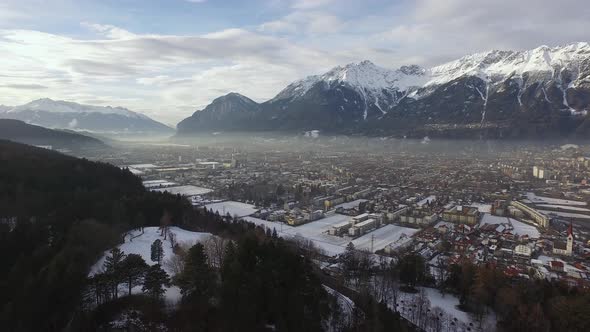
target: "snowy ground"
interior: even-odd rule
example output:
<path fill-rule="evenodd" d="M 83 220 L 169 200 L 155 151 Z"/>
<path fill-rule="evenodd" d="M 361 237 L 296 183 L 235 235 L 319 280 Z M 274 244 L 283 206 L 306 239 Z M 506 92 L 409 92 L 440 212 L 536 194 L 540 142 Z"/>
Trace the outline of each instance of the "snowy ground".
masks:
<path fill-rule="evenodd" d="M 573 211 L 588 212 L 590 212 L 590 209 L 580 207 L 570 206 L 557 205 L 547 204 L 541 204 L 536 207 L 541 208 L 556 208 Z"/>
<path fill-rule="evenodd" d="M 152 265 L 157 264 L 151 260 L 151 245 L 156 239 L 160 239 L 163 243 L 164 255 L 164 262 L 174 255 L 169 240 L 164 241 L 164 237 L 160 235 L 159 227 L 146 227 L 143 234 L 138 230 L 132 232 L 125 236 L 125 242 L 117 247 L 125 254 L 138 254 L 145 260 L 147 264 Z M 199 242 L 204 242 L 212 235 L 209 233 L 202 233 L 187 231 L 177 227 L 170 227 L 169 231 L 175 234 L 176 240 L 178 244 L 189 247 Z M 166 289 L 165 299 L 169 302 L 176 303 L 180 298 L 180 290 L 175 286 Z M 103 271 L 103 266 L 106 258 L 109 254 L 108 250 L 93 266 L 89 275 L 93 275 Z M 163 263 L 163 268 L 171 277 L 174 273 Z M 120 288 L 122 294 L 127 294 L 127 289 L 122 285 Z M 133 288 L 133 292 L 137 293 L 141 292 L 141 286 Z"/>
<path fill-rule="evenodd" d="M 527 235 L 531 238 L 538 238 L 540 237 L 540 233 L 536 227 L 516 220 L 512 220 L 511 222 L 515 233 L 520 236 Z"/>
<path fill-rule="evenodd" d="M 412 305 L 422 303 L 418 300 L 421 291 L 428 300 L 430 305 L 431 312 L 443 312 L 443 318 L 444 322 L 439 330 L 460 331 L 467 331 L 468 327 L 472 331 L 488 331 L 490 327 L 495 327 L 496 319 L 494 313 L 490 311 L 484 320 L 481 330 L 477 327 L 478 325 L 469 314 L 458 309 L 459 299 L 455 296 L 451 294 L 442 295 L 439 290 L 433 288 L 422 287 L 418 288 L 420 292 L 415 294 L 400 292 L 400 298 L 398 301 L 400 314 L 416 324 L 419 324 L 418 319 L 415 314 L 410 309 L 416 310 Z M 456 318 L 458 322 L 454 326 L 449 324 Z M 432 328 L 426 328 L 427 331 L 435 331 L 438 329 Z M 400 303 L 403 299 L 404 303 Z M 446 325 L 447 329 L 444 328 Z"/>
<path fill-rule="evenodd" d="M 353 301 L 339 292 L 325 285 L 322 285 L 327 292 L 332 295 L 337 297 L 338 305 L 339 303 L 340 310 L 343 315 L 344 322 L 343 323 L 344 326 L 349 326 L 350 322 L 351 323 L 353 312 L 355 305 Z"/>
<path fill-rule="evenodd" d="M 527 199 L 533 203 L 538 204 L 551 204 L 560 205 L 581 206 L 587 206 L 586 202 L 577 201 L 560 199 L 545 197 L 541 196 L 537 196 L 533 193 L 530 192 L 526 194 L 527 198 Z"/>
<path fill-rule="evenodd" d="M 409 238 L 418 231 L 418 229 L 403 227 L 391 224 L 389 224 L 374 231 L 366 234 L 352 241 L 356 249 L 371 249 L 371 242 L 373 242 L 373 252 L 380 250 L 392 243 L 397 242 L 402 238 Z"/>
<path fill-rule="evenodd" d="M 276 229 L 277 233 L 282 237 L 291 238 L 298 236 L 311 240 L 318 247 L 324 250 L 326 254 L 334 256 L 343 253 L 348 243 L 352 242 L 357 249 L 370 249 L 372 237 L 373 239 L 373 252 L 382 249 L 391 243 L 396 242 L 405 234 L 407 237 L 411 237 L 417 230 L 417 229 L 403 227 L 395 225 L 387 225 L 366 234 L 353 240 L 352 238 L 329 235 L 328 231 L 332 226 L 340 223 L 349 220 L 350 216 L 336 214 L 325 218 L 295 227 L 251 217 L 243 218 L 247 221 L 271 229 Z"/>
<path fill-rule="evenodd" d="M 488 213 L 484 213 L 482 220 L 481 219 L 480 224 L 508 224 L 512 221 L 514 221 L 514 219 L 506 217 L 495 216 Z"/>
<path fill-rule="evenodd" d="M 510 225 L 512 226 L 507 228 L 512 228 L 514 233 L 520 236 L 527 235 L 531 238 L 540 238 L 540 233 L 536 227 L 531 225 L 526 224 L 515 219 L 506 217 L 494 216 L 488 213 L 485 213 L 480 223 L 481 224 L 494 224 Z"/>
<path fill-rule="evenodd" d="M 224 201 L 205 205 L 206 210 L 211 210 L 211 209 L 215 212 L 217 211 L 221 216 L 225 216 L 229 213 L 232 217 L 236 215 L 239 217 L 243 217 L 251 215 L 255 213 L 259 210 L 254 205 L 233 201 Z"/>
<path fill-rule="evenodd" d="M 199 187 L 191 185 L 184 185 L 186 186 L 182 186 L 170 187 L 154 189 L 154 191 L 165 192 L 167 192 L 175 195 L 178 194 L 185 196 L 191 196 L 204 195 L 204 194 L 212 192 L 212 190 L 207 188 Z"/>
<path fill-rule="evenodd" d="M 589 219 L 590 219 L 590 215 L 583 214 L 577 213 L 559 212 L 555 211 L 543 210 L 537 210 L 540 212 L 547 215 L 553 214 L 559 216 L 567 218 Z"/>

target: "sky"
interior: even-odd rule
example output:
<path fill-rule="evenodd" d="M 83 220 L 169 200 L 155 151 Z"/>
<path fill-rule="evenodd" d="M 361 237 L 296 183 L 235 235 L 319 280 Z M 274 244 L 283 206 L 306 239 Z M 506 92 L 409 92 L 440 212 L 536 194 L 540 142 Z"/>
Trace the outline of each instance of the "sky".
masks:
<path fill-rule="evenodd" d="M 270 99 L 291 82 L 309 75 L 322 73 L 335 66 L 368 59 L 383 67 L 390 68 L 413 64 L 429 67 L 473 53 L 494 49 L 511 50 L 531 49 L 543 45 L 556 46 L 589 40 L 590 10 L 586 0 L 356 0 L 46 0 L 0 0 L 0 105 L 18 105 L 44 97 L 102 106 L 123 106 L 173 126 L 182 119 L 203 108 L 215 98 L 230 92 L 238 92 L 260 102 Z"/>

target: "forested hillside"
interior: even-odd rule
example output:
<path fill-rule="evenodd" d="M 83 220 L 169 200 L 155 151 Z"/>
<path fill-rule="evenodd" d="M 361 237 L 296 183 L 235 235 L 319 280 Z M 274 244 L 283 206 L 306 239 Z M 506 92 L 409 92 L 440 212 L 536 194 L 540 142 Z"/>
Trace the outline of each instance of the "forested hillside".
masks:
<path fill-rule="evenodd" d="M 195 210 L 183 197 L 145 191 L 139 178 L 114 166 L 66 156 L 52 151 L 6 141 L 0 141 L 0 271 L 0 325 L 4 331 L 77 331 L 112 330 L 118 326 L 130 331 L 174 330 L 181 331 L 321 331 L 339 326 L 343 329 L 341 313 L 335 297 L 325 290 L 321 277 L 306 254 L 294 243 L 288 242 L 254 225 L 209 211 Z M 398 316 L 383 305 L 365 304 L 347 328 L 361 331 L 370 326 L 379 329 L 411 330 Z M 159 226 L 163 237 L 152 245 L 152 260 L 149 264 L 137 254 L 127 254 L 118 248 L 124 241 L 132 241 L 128 232 L 134 230 L 142 235 L 144 226 Z M 169 225 L 176 225 L 192 231 L 203 231 L 215 234 L 213 243 L 198 243 L 189 248 L 173 244 L 174 255 L 162 260 L 162 245 L 168 246 L 174 234 L 168 232 Z M 172 306 L 163 299 L 165 285 L 173 285 L 180 290 L 180 302 Z M 109 254 L 96 274 L 89 273 L 105 252 Z M 175 275 L 168 275 L 160 264 L 169 264 L 173 257 Z"/>
<path fill-rule="evenodd" d="M 170 212 L 173 222 L 179 221 L 191 211 L 189 203 L 177 196 L 148 192 L 144 189 L 140 180 L 129 172 L 113 166 L 70 157 L 54 152 L 8 141 L 0 141 L 0 260 L 2 264 L 0 271 L 0 315 L 3 329 L 21 331 L 50 331 L 64 328 L 80 308 L 81 296 L 89 269 L 102 252 L 120 241 L 120 233 L 132 227 L 158 224 L 165 210 Z"/>

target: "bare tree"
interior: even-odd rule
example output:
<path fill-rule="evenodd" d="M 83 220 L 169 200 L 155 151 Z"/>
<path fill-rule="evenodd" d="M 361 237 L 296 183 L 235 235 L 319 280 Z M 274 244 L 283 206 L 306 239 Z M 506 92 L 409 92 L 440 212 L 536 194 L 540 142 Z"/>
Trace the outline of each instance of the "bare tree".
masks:
<path fill-rule="evenodd" d="M 207 255 L 209 259 L 209 264 L 214 268 L 221 269 L 225 256 L 225 249 L 227 245 L 230 240 L 221 237 L 215 236 L 210 236 L 204 243 L 205 250 Z"/>
<path fill-rule="evenodd" d="M 175 255 L 170 255 L 172 256 L 163 263 L 169 271 L 170 270 L 173 274 L 173 275 L 177 275 L 181 273 L 184 269 L 184 264 L 185 264 L 184 260 L 186 255 L 187 250 L 186 246 L 181 245 L 177 245 L 173 248 Z"/>
<path fill-rule="evenodd" d="M 175 247 L 177 243 L 176 240 L 176 234 L 170 231 L 169 232 L 169 241 L 172 249 L 174 250 Z"/>
<path fill-rule="evenodd" d="M 164 236 L 164 240 L 166 240 L 169 227 L 172 223 L 172 215 L 166 210 L 165 210 L 160 220 L 160 229 L 161 233 L 160 236 Z"/>

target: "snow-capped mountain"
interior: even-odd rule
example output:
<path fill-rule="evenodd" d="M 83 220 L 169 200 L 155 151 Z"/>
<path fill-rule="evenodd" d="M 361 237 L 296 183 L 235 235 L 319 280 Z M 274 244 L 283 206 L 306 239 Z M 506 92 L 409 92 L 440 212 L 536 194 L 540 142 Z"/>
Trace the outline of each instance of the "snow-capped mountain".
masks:
<path fill-rule="evenodd" d="M 85 105 L 72 102 L 54 100 L 47 98 L 42 98 L 20 106 L 0 108 L 0 118 L 18 119 L 29 123 L 51 128 L 63 128 L 77 130 L 83 130 L 102 133 L 139 133 L 162 132 L 170 132 L 170 128 L 142 114 L 134 112 L 122 107 L 100 106 Z"/>
<path fill-rule="evenodd" d="M 227 124 L 232 123 L 231 130 L 309 130 L 314 129 L 350 133 L 414 135 L 446 135 L 453 132 L 460 136 L 493 136 L 498 137 L 590 135 L 590 120 L 585 121 L 590 105 L 590 45 L 585 42 L 552 48 L 544 46 L 524 51 L 500 51 L 496 50 L 468 55 L 456 60 L 427 69 L 414 65 L 392 70 L 380 67 L 368 61 L 339 66 L 321 75 L 314 75 L 292 83 L 269 101 L 255 106 L 249 114 L 250 121 L 232 122 L 232 117 L 215 117 L 216 123 L 212 126 L 202 123 L 200 127 L 212 130 L 228 129 Z M 188 133 L 200 130 L 186 125 L 181 131 Z"/>
<path fill-rule="evenodd" d="M 341 104 L 336 106 L 342 110 L 353 107 L 357 112 L 361 110 L 363 121 L 372 115 L 380 116 L 386 113 L 388 108 L 406 95 L 406 91 L 420 87 L 426 82 L 425 69 L 415 65 L 402 67 L 396 70 L 392 70 L 380 67 L 367 60 L 357 63 L 353 63 L 343 66 L 336 67 L 324 74 L 311 76 L 293 83 L 288 86 L 269 102 L 278 103 L 304 101 L 308 98 L 313 98 L 313 90 L 333 90 L 341 94 Z M 358 95 L 351 100 L 344 96 L 348 91 Z"/>
<path fill-rule="evenodd" d="M 590 56 L 590 43 L 577 43 L 566 46 L 551 48 L 547 46 L 542 46 L 528 51 L 501 51 L 495 50 L 466 56 L 462 58 L 430 69 L 429 73 L 430 79 L 425 85 L 440 85 L 451 81 L 463 76 L 475 76 L 493 83 L 501 81 L 511 76 L 522 78 L 527 73 L 541 73 L 557 80 L 561 71 L 565 69 L 578 73 L 582 62 L 587 61 Z"/>

